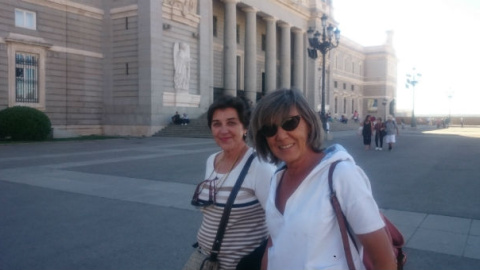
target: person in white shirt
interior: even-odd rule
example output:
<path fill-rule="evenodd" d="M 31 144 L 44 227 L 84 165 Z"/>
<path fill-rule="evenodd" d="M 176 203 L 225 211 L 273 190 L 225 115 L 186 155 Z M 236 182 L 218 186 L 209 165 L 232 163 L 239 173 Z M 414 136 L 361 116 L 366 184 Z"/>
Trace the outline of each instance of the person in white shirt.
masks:
<path fill-rule="evenodd" d="M 358 252 L 350 238 L 351 251 L 356 269 L 366 269 L 362 261 L 364 249 L 370 254 L 374 269 L 396 269 L 396 261 L 377 205 L 373 197 L 368 178 L 343 147 L 337 144 L 326 149 L 322 148 L 323 135 L 321 122 L 318 116 L 310 107 L 300 91 L 288 89 L 281 89 L 271 93 L 260 100 L 253 113 L 249 131 L 249 137 L 261 159 L 277 164 L 284 163 L 273 177 L 266 206 L 267 225 L 270 233 L 269 244 L 264 256 L 264 262 L 269 270 L 294 269 L 348 269 L 341 234 L 334 210 L 330 202 L 330 192 L 328 182 L 328 171 L 331 163 L 341 159 L 333 173 L 333 186 L 343 211 L 355 236 Z"/>

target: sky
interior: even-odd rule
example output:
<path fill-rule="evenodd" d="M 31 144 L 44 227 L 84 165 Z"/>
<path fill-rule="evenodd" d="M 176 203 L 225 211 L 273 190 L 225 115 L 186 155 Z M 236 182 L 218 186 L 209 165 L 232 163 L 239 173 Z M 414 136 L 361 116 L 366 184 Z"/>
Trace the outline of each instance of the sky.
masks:
<path fill-rule="evenodd" d="M 415 115 L 480 115 L 480 0 L 333 0 L 334 16 L 342 35 L 364 46 L 372 46 L 385 44 L 386 38 L 386 32 L 390 30 L 394 31 L 393 44 L 398 60 L 397 111 L 406 111 L 411 112 L 413 103 L 415 103 Z M 421 75 L 414 91 L 410 88 L 406 88 L 406 73 L 412 73 L 413 68 Z M 413 100 L 413 91 L 415 95 Z"/>

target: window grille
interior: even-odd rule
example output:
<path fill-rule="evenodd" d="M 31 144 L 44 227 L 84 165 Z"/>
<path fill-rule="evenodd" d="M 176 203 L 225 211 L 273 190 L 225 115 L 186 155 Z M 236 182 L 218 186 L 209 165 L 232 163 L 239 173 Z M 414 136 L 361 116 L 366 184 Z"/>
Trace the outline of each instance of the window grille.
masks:
<path fill-rule="evenodd" d="M 15 87 L 16 91 L 16 102 L 25 103 L 39 103 L 38 82 L 38 72 L 39 68 L 38 61 L 38 56 L 30 54 L 22 53 L 16 53 L 15 64 L 16 83 Z"/>

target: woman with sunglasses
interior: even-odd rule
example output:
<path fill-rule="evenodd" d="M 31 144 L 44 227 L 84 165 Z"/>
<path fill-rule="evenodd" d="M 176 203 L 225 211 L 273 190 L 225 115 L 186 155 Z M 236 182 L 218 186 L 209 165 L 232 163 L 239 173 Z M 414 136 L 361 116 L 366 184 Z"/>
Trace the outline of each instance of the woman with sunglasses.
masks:
<path fill-rule="evenodd" d="M 362 260 L 363 249 L 368 250 L 375 269 L 396 269 L 395 258 L 377 205 L 372 196 L 369 180 L 342 146 L 336 144 L 325 149 L 322 148 L 323 136 L 319 117 L 309 106 L 300 91 L 282 89 L 271 93 L 262 99 L 254 110 L 249 131 L 249 135 L 261 159 L 277 164 L 284 163 L 277 171 L 272 180 L 269 197 L 266 206 L 267 225 L 270 233 L 269 246 L 265 255 L 268 259 L 268 269 L 348 269 L 341 234 L 333 207 L 330 202 L 330 192 L 328 182 L 329 165 L 338 160 L 342 160 L 337 166 L 333 175 L 333 185 L 344 214 L 354 233 L 359 250 L 358 253 L 350 239 L 352 252 L 356 269 L 365 269 Z"/>
<path fill-rule="evenodd" d="M 227 200 L 248 158 L 255 152 L 248 146 L 245 141 L 250 118 L 250 110 L 248 104 L 238 97 L 225 96 L 216 100 L 209 108 L 207 113 L 208 125 L 211 130 L 214 140 L 222 150 L 213 154 L 207 159 L 206 166 L 205 181 L 199 182 L 191 203 L 199 208 L 203 214 L 203 219 L 197 235 L 198 245 L 196 252 L 200 252 L 206 255 L 210 253 Z M 267 239 L 268 235 L 265 220 L 264 208 L 269 189 L 270 181 L 276 167 L 271 164 L 262 162 L 258 158 L 254 158 L 234 202 L 228 221 L 221 246 L 217 257 L 220 265 L 220 269 L 235 269 L 240 259 L 251 252 Z M 200 265 L 194 269 L 199 270 Z"/>

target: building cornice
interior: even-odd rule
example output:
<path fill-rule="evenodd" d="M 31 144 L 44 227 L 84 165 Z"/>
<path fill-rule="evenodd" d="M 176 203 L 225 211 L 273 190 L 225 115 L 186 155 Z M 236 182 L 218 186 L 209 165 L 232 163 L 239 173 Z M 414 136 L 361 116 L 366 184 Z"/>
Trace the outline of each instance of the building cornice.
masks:
<path fill-rule="evenodd" d="M 99 19 L 99 20 L 103 19 L 104 14 L 103 10 L 86 5 L 67 0 L 21 0 L 21 1 L 50 8 L 62 11 L 64 11 L 92 18 Z"/>
<path fill-rule="evenodd" d="M 138 16 L 138 5 L 136 4 L 132 4 L 134 5 L 125 6 L 111 9 L 110 12 L 111 17 L 112 19 L 116 19 L 126 17 Z"/>

